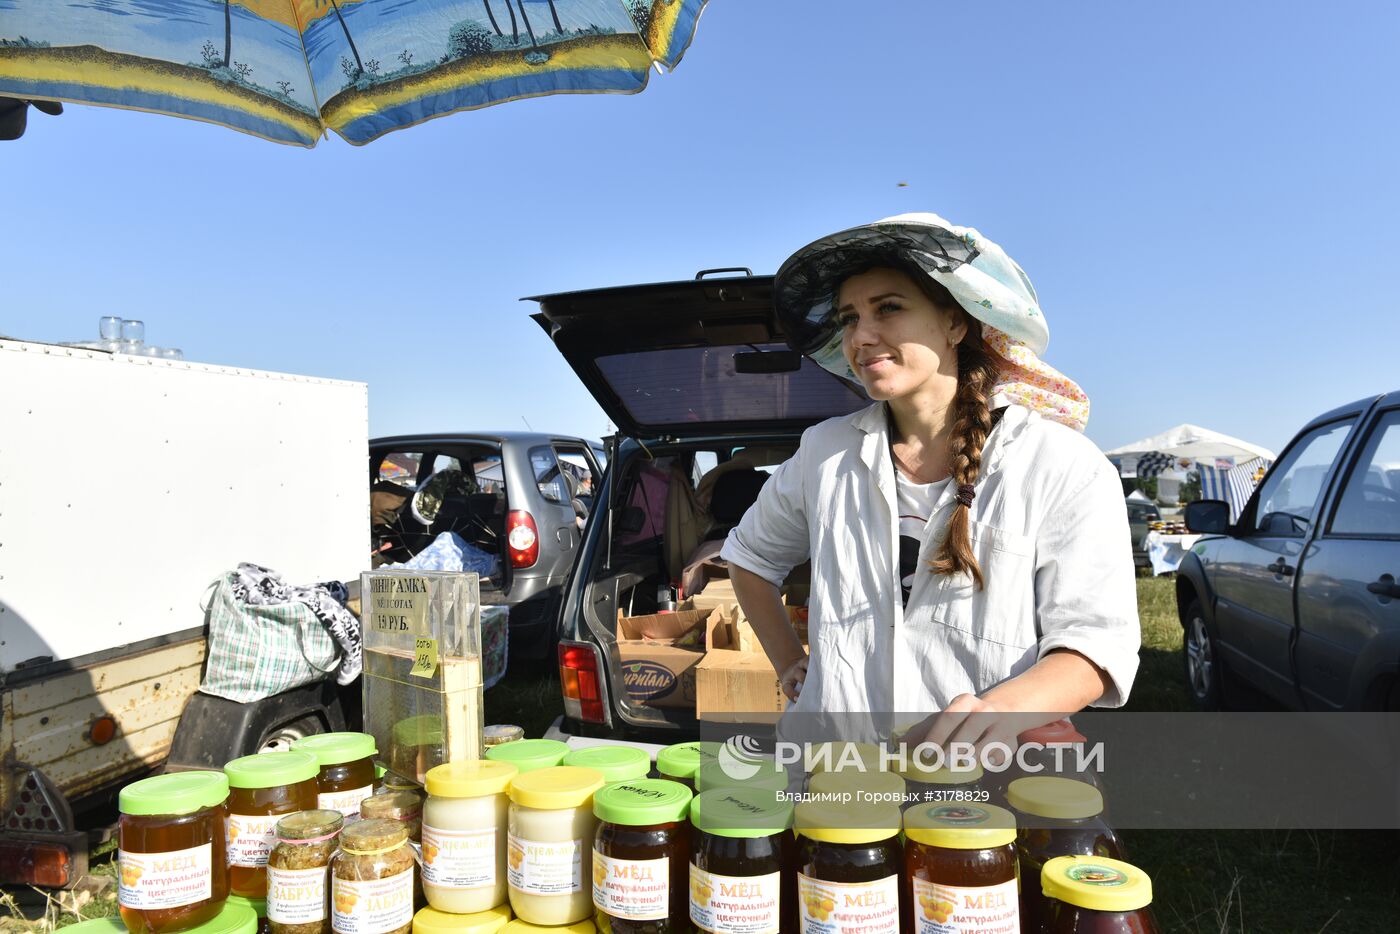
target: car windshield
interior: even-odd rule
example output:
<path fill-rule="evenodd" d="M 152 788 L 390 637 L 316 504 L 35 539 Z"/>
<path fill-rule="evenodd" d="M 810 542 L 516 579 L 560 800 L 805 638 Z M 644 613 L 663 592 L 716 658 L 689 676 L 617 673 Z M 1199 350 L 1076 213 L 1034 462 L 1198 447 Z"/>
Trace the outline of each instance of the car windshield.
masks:
<path fill-rule="evenodd" d="M 861 390 L 837 379 L 804 356 L 797 371 L 773 373 L 738 373 L 735 364 L 735 354 L 756 351 L 787 351 L 783 344 L 669 348 L 597 357 L 598 369 L 637 423 L 650 427 L 724 423 L 814 421 L 851 412 L 870 403 Z"/>

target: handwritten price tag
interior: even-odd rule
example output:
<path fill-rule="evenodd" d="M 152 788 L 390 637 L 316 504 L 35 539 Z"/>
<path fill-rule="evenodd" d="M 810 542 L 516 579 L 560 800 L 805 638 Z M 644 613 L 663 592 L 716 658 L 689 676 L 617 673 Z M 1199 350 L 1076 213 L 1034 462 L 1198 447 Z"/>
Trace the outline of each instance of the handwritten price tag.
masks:
<path fill-rule="evenodd" d="M 435 639 L 427 638 L 415 638 L 415 662 L 409 674 L 416 677 L 429 678 L 434 675 L 439 662 L 438 644 Z"/>

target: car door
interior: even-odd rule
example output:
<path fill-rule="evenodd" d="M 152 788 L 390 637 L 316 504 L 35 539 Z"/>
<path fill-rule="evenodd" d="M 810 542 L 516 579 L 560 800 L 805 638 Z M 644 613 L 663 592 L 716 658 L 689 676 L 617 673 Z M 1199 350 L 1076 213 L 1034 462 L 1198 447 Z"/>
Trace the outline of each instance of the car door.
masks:
<path fill-rule="evenodd" d="M 1294 628 L 1294 585 L 1302 553 L 1310 538 L 1325 490 L 1356 420 L 1352 417 L 1317 425 L 1299 436 L 1263 482 L 1243 514 L 1235 537 L 1221 545 L 1215 578 L 1217 635 L 1227 666 L 1289 707 L 1297 703 L 1291 663 Z"/>
<path fill-rule="evenodd" d="M 1298 581 L 1298 619 L 1297 670 L 1299 686 L 1308 707 L 1320 709 L 1357 708 L 1376 673 L 1373 665 L 1358 666 L 1369 646 L 1400 631 L 1400 511 L 1400 394 L 1395 394 L 1374 418 L 1344 479 L 1326 527 L 1305 554 Z"/>

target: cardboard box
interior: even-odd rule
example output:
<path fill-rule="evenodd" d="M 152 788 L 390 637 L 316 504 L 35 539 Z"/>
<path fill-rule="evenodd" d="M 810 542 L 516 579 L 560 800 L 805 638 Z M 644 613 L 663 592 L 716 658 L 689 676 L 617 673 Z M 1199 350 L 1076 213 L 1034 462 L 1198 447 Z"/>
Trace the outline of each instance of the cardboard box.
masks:
<path fill-rule="evenodd" d="M 737 606 L 738 602 L 731 579 L 710 579 L 706 584 L 704 589 L 690 596 L 686 602 L 697 610 L 711 610 L 724 605 Z"/>
<path fill-rule="evenodd" d="M 718 611 L 691 610 L 672 613 L 627 617 L 619 611 L 616 636 L 626 690 L 632 701 L 654 707 L 691 707 L 696 701 L 695 668 L 704 656 L 705 633 L 711 617 L 719 617 Z"/>
<path fill-rule="evenodd" d="M 696 715 L 779 713 L 786 709 L 787 701 L 781 690 L 778 674 L 770 663 L 748 621 L 736 607 L 723 607 L 711 616 L 706 625 L 706 655 L 696 667 Z M 788 611 L 805 647 L 806 641 L 806 608 L 789 607 Z"/>

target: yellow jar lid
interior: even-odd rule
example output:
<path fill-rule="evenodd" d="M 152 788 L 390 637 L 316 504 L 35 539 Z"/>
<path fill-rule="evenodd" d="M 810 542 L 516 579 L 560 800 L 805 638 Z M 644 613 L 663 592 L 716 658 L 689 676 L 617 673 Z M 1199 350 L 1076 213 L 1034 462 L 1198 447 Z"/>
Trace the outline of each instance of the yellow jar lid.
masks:
<path fill-rule="evenodd" d="M 811 773 L 849 771 L 870 773 L 885 770 L 883 751 L 877 744 L 845 741 L 829 741 L 810 745 L 805 751 L 804 762 L 807 771 Z"/>
<path fill-rule="evenodd" d="M 973 850 L 996 848 L 1014 843 L 1016 836 L 1015 816 L 1010 811 L 993 805 L 945 803 L 922 805 L 909 809 L 904 815 L 904 831 L 907 838 L 920 844 L 950 849 Z"/>
<path fill-rule="evenodd" d="M 499 934 L 513 918 L 509 905 L 505 904 L 486 911 L 467 914 L 453 914 L 426 907 L 418 911 L 413 917 L 412 928 L 413 934 Z"/>
<path fill-rule="evenodd" d="M 478 797 L 505 793 L 518 774 L 518 767 L 513 763 L 481 759 L 447 763 L 433 767 L 425 774 L 425 785 L 428 795 L 436 797 L 463 798 Z"/>
<path fill-rule="evenodd" d="M 1013 780 L 1008 787 L 1007 801 L 1012 807 L 1023 813 L 1053 819 L 1075 820 L 1095 817 L 1103 811 L 1103 796 L 1095 786 L 1078 780 L 1054 777 L 1028 777 Z"/>
<path fill-rule="evenodd" d="M 1140 869 L 1126 862 L 1094 856 L 1066 856 L 1051 859 L 1042 867 L 1041 880 L 1042 893 L 1047 897 L 1079 907 L 1106 912 L 1128 912 L 1146 907 L 1152 902 L 1152 889 L 1150 877 Z"/>
<path fill-rule="evenodd" d="M 602 773 L 590 768 L 571 766 L 555 766 L 533 770 L 513 778 L 508 792 L 511 801 L 521 806 L 547 810 L 556 810 L 579 807 L 589 804 L 595 791 L 604 785 L 604 777 Z"/>
<path fill-rule="evenodd" d="M 794 828 L 797 833 L 817 842 L 853 845 L 878 843 L 896 836 L 900 829 L 900 810 L 897 804 L 878 802 L 834 802 L 806 801 L 797 806 L 794 813 Z"/>
<path fill-rule="evenodd" d="M 905 780 L 893 772 L 866 772 L 846 771 L 844 772 L 824 772 L 813 774 L 808 781 L 808 794 L 845 794 L 854 798 L 857 792 L 867 792 L 880 795 L 891 794 L 903 795 L 905 791 Z"/>
<path fill-rule="evenodd" d="M 502 930 L 502 934 L 528 934 L 528 932 L 548 932 L 548 934 L 595 934 L 597 929 L 593 921 L 585 920 L 561 926 L 540 926 L 534 925 L 520 919 L 515 919 L 507 924 Z"/>
<path fill-rule="evenodd" d="M 897 758 L 892 765 L 907 782 L 940 785 L 953 785 L 970 784 L 980 781 L 984 775 L 984 771 L 980 764 L 974 763 L 968 768 L 955 770 L 945 765 L 934 768 L 935 757 L 931 755 L 924 757 L 915 754 L 915 747 L 911 747 L 906 750 L 906 756 L 902 769 Z"/>

